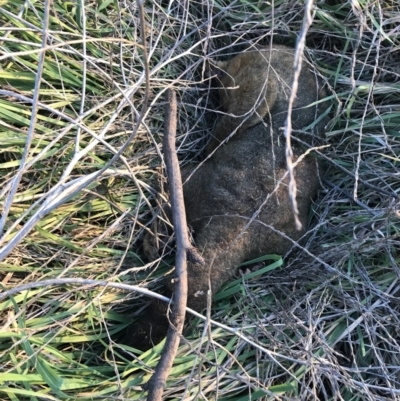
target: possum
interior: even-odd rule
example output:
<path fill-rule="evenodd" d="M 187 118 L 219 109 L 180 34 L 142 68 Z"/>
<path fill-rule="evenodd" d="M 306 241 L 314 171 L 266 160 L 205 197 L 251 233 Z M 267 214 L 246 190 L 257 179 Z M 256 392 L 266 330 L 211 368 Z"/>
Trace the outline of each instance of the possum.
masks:
<path fill-rule="evenodd" d="M 236 274 L 240 263 L 271 253 L 285 255 L 297 240 L 305 234 L 305 229 L 296 229 L 289 193 L 284 140 L 280 129 L 284 123 L 293 75 L 294 49 L 276 45 L 258 50 L 250 50 L 218 65 L 221 70 L 218 74 L 221 102 L 230 115 L 223 115 L 216 127 L 211 145 L 214 152 L 203 164 L 186 167 L 182 170 L 184 196 L 188 226 L 191 228 L 195 247 L 205 260 L 203 264 L 188 261 L 188 307 L 200 311 L 206 308 L 208 290 L 213 295 Z M 159 300 L 152 300 L 146 316 L 129 325 L 122 342 L 135 348 L 145 350 L 160 342 L 167 335 L 169 305 Z M 300 222 L 306 228 L 313 198 L 317 195 L 320 184 L 317 161 L 312 155 L 302 156 L 305 150 L 293 145 L 294 172 L 298 190 L 297 201 Z M 327 106 L 317 106 L 316 101 L 325 94 L 317 77 L 304 65 L 299 81 L 299 91 L 292 117 L 294 127 L 302 128 L 315 122 Z M 173 296 L 174 286 L 172 275 L 164 278 L 162 294 Z M 315 135 L 323 134 L 325 119 L 315 124 Z M 217 146 L 234 131 L 234 135 L 226 143 Z"/>
<path fill-rule="evenodd" d="M 210 74 L 216 74 L 218 82 L 221 107 L 224 112 L 216 127 L 207 149 L 208 154 L 232 134 L 238 134 L 263 121 L 270 124 L 273 115 L 273 126 L 277 129 L 282 129 L 285 124 L 289 99 L 294 76 L 294 49 L 280 45 L 266 46 L 251 48 L 227 61 L 217 61 L 210 64 Z M 312 114 L 316 117 L 319 113 L 318 107 L 311 107 L 317 99 L 325 97 L 325 92 L 315 74 L 303 59 L 303 67 L 298 84 L 297 96 L 293 105 L 292 120 L 293 129 L 301 129 L 312 122 Z"/>

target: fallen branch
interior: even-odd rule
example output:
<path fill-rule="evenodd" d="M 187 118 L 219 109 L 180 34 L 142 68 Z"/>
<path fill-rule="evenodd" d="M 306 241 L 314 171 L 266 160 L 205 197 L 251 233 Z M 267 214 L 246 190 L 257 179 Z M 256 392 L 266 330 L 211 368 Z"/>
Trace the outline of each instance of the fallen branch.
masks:
<path fill-rule="evenodd" d="M 163 146 L 163 150 L 168 180 L 173 221 L 176 239 L 176 259 L 174 300 L 167 337 L 161 358 L 158 364 L 155 372 L 148 386 L 148 401 L 161 401 L 165 384 L 173 363 L 178 347 L 184 323 L 187 299 L 187 255 L 192 252 L 192 248 L 189 238 L 187 230 L 181 175 L 175 146 L 177 119 L 176 112 L 177 114 L 176 94 L 170 88 L 166 92 L 167 100 Z"/>

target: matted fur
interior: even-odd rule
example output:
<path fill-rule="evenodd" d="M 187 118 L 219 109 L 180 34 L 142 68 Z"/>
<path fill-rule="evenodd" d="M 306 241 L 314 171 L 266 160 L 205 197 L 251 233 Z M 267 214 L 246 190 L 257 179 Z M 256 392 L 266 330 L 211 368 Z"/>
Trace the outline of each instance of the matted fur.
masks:
<path fill-rule="evenodd" d="M 213 138 L 224 139 L 243 122 L 242 128 L 226 144 L 219 147 L 212 157 L 199 166 L 185 168 L 182 173 L 185 182 L 184 193 L 188 224 L 193 230 L 194 242 L 205 261 L 204 265 L 188 263 L 188 307 L 200 311 L 206 307 L 208 289 L 214 294 L 224 283 L 235 274 L 240 263 L 269 253 L 284 254 L 290 249 L 292 242 L 285 237 L 297 240 L 304 234 L 304 230 L 296 230 L 288 191 L 284 140 L 280 130 L 284 121 L 293 77 L 294 50 L 282 46 L 273 46 L 271 51 L 265 49 L 246 52 L 223 64 L 226 76 L 219 80 L 225 86 L 220 89 L 222 103 L 232 115 L 254 109 L 254 103 L 259 97 L 264 105 L 258 107 L 256 113 L 244 122 L 231 116 L 223 116 L 216 128 Z M 147 315 L 139 324 L 135 323 L 129 327 L 124 342 L 138 348 L 145 349 L 160 341 L 165 335 L 168 327 L 167 304 L 154 300 Z M 321 90 L 317 79 L 308 69 L 304 69 L 300 77 L 299 92 L 292 117 L 294 126 L 300 128 L 313 123 L 320 112 L 315 105 L 309 106 L 317 101 Z M 317 193 L 319 182 L 317 163 L 311 156 L 307 156 L 294 168 L 299 192 L 297 199 L 300 221 L 306 227 L 312 199 Z M 165 294 L 171 296 L 173 292 L 173 280 L 168 276 L 165 280 Z M 297 146 L 294 150 L 296 160 L 302 152 Z M 324 124 L 320 122 L 315 128 L 322 131 Z M 231 87 L 231 83 L 239 83 L 236 88 Z M 270 225 L 279 232 L 270 230 Z M 260 122 L 260 118 L 265 118 L 265 122 Z"/>

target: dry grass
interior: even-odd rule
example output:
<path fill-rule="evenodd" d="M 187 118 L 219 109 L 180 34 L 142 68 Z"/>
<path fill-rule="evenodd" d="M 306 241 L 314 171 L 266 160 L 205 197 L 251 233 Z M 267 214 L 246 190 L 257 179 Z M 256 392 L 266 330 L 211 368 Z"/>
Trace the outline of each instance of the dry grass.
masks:
<path fill-rule="evenodd" d="M 163 93 L 171 85 L 177 91 L 179 105 L 178 152 L 182 164 L 199 157 L 216 119 L 214 94 L 203 74 L 205 58 L 224 58 L 239 51 L 250 41 L 267 42 L 273 34 L 274 42 L 294 45 L 303 23 L 303 4 L 298 1 L 274 1 L 274 8 L 267 2 L 246 0 L 230 2 L 145 2 L 149 70 L 149 108 L 144 108 L 146 85 L 139 19 L 136 2 L 96 2 L 74 3 L 13 1 L 0 3 L 0 178 L 0 206 L 3 214 L 0 244 L 2 289 L 47 279 L 72 278 L 103 280 L 157 290 L 157 279 L 172 268 L 172 253 L 150 264 L 142 260 L 141 241 L 144 231 L 156 215 L 157 188 L 164 174 L 160 166 L 160 137 L 163 127 Z M 235 334 L 213 324 L 205 326 L 193 320 L 182 343 L 166 391 L 166 399 L 270 400 L 400 400 L 400 321 L 398 174 L 400 147 L 400 55 L 399 4 L 390 1 L 336 2 L 332 0 L 313 4 L 313 22 L 307 36 L 308 55 L 331 89 L 332 117 L 323 154 L 328 169 L 319 200 L 315 202 L 310 233 L 302 251 L 296 250 L 283 261 L 279 258 L 261 260 L 263 268 L 227 285 L 215 298 L 211 318 L 235 330 Z M 10 400 L 41 400 L 144 399 L 140 386 L 148 380 L 159 358 L 161 345 L 141 355 L 132 353 L 132 361 L 114 359 L 120 347 L 113 336 L 124 329 L 131 317 L 140 314 L 147 301 L 138 292 L 70 284 L 21 292 L 0 301 L 2 323 L 0 337 L 0 398 Z M 130 136 L 134 136 L 122 157 L 110 164 L 113 155 L 126 144 Z M 144 124 L 136 124 L 144 112 Z"/>

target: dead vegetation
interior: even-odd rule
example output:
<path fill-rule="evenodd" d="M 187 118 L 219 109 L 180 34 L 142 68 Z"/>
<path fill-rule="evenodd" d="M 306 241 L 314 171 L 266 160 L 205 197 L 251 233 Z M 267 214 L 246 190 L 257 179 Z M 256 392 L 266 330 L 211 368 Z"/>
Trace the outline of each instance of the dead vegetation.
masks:
<path fill-rule="evenodd" d="M 144 109 L 146 84 L 138 14 L 135 3 L 85 3 L 85 7 L 43 2 L 29 3 L 9 2 L 0 6 L 1 29 L 0 110 L 0 206 L 2 211 L 1 266 L 3 289 L 47 279 L 74 278 L 104 280 L 155 290 L 173 267 L 173 253 L 166 253 L 152 264 L 143 262 L 141 242 L 158 209 L 156 190 L 163 178 L 160 159 L 164 90 L 172 85 L 178 93 L 178 155 L 183 165 L 198 160 L 217 121 L 216 103 L 204 71 L 207 58 L 224 60 L 239 52 L 251 42 L 293 45 L 303 25 L 304 5 L 296 1 L 260 2 L 145 2 L 149 72 L 149 107 Z M 167 399 L 252 399 L 391 400 L 400 397 L 399 360 L 398 176 L 400 115 L 399 110 L 399 8 L 396 2 L 327 2 L 314 2 L 306 44 L 306 53 L 332 91 L 333 115 L 325 141 L 331 146 L 319 155 L 327 170 L 321 193 L 313 205 L 312 228 L 301 251 L 292 252 L 286 259 L 267 255 L 254 262 L 262 267 L 237 278 L 219 291 L 204 320 L 196 319 L 188 327 L 168 382 Z M 0 390 L 3 399 L 143 399 L 142 384 L 146 383 L 159 359 L 161 345 L 141 354 L 129 349 L 130 359 L 115 360 L 120 344 L 114 340 L 149 301 L 137 292 L 69 284 L 25 291 L 1 300 L 0 364 L 4 377 Z M 108 163 L 134 133 L 132 141 L 121 159 Z M 18 187 L 14 177 L 21 174 Z M 137 124 L 143 112 L 143 124 Z"/>

